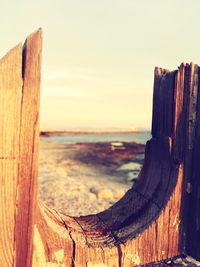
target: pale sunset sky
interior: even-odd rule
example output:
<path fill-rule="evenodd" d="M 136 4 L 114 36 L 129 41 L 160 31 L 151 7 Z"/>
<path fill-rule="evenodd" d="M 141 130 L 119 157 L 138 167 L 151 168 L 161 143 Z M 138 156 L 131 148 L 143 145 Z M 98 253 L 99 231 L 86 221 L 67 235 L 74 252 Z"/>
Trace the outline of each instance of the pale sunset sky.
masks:
<path fill-rule="evenodd" d="M 158 66 L 173 70 L 182 62 L 189 62 L 200 63 L 200 0 L 169 0 L 165 1 L 155 0 L 49 0 L 36 0 L 32 1 L 18 0 L 0 1 L 0 57 L 38 28 L 42 26 L 44 39 L 43 50 L 42 81 L 41 90 L 41 117 L 40 121 L 41 129 L 53 129 L 86 130 L 90 129 L 105 130 L 119 129 L 124 130 L 144 128 L 149 130 L 151 126 L 152 108 L 153 78 L 154 67 Z"/>

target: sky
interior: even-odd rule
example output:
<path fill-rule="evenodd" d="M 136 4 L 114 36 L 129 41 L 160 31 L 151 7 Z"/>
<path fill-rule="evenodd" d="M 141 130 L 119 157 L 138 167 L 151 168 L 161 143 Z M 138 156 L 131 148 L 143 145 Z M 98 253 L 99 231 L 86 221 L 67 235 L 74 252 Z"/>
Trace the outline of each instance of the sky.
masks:
<path fill-rule="evenodd" d="M 163 67 L 172 70 L 176 69 L 182 62 L 189 62 L 200 63 L 200 34 L 199 30 L 200 12 L 200 0 L 170 0 L 166 1 L 154 0 L 38 0 L 31 1 L 19 0 L 1 0 L 0 5 L 0 57 L 38 28 L 43 27 L 43 52 L 41 98 L 40 126 L 42 130 L 52 129 L 69 130 L 121 130 L 150 129 L 152 114 L 153 78 L 155 66 Z"/>

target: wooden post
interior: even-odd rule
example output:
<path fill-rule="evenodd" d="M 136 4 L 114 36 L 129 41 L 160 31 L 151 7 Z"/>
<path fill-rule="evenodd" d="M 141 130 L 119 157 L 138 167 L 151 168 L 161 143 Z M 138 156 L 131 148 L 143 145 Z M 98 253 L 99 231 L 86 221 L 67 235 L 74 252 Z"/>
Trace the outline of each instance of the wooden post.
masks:
<path fill-rule="evenodd" d="M 19 152 L 18 178 L 17 183 L 17 208 L 15 229 L 16 255 L 16 266 L 27 267 L 31 266 L 33 243 L 33 228 L 34 222 L 36 201 L 38 153 L 39 129 L 38 125 L 39 109 L 40 79 L 41 57 L 41 46 L 42 34 L 40 30 L 29 36 L 26 41 L 23 48 L 22 73 L 23 81 L 21 105 L 20 120 Z"/>
<path fill-rule="evenodd" d="M 85 267 L 105 266 L 112 267 L 132 267 L 173 257 L 185 252 L 200 259 L 200 250 L 197 245 L 200 237 L 200 181 L 199 177 L 200 141 L 200 118 L 199 67 L 193 64 L 187 65 L 182 64 L 178 70 L 172 72 L 159 68 L 155 68 L 152 129 L 152 139 L 146 143 L 145 161 L 136 185 L 132 188 L 115 204 L 110 208 L 98 214 L 78 217 L 73 217 L 61 214 L 45 206 L 36 200 L 37 183 L 38 139 L 39 135 L 38 126 L 40 75 L 41 57 L 41 29 L 26 39 L 24 47 L 20 44 L 15 48 L 0 61 L 0 136 L 0 163 L 0 265 L 4 267 L 42 267 L 46 266 Z"/>
<path fill-rule="evenodd" d="M 33 232 L 33 220 L 35 212 L 35 204 L 36 196 L 38 140 L 39 135 L 38 126 L 39 96 L 41 53 L 41 30 L 39 30 L 27 39 L 23 48 L 21 44 L 9 52 L 0 62 L 0 106 L 1 110 L 0 115 L 0 154 L 1 165 L 0 170 L 0 266 L 7 267 L 15 266 L 20 267 L 31 266 L 32 256 Z"/>
<path fill-rule="evenodd" d="M 0 110 L 1 108 L 0 117 L 0 165 L 1 163 L 0 172 L 0 266 L 9 267 L 14 266 L 15 254 L 15 221 L 16 213 L 17 183 L 18 173 L 19 151 L 20 120 L 20 118 L 22 91 L 22 48 L 21 44 L 11 50 L 0 62 Z"/>
<path fill-rule="evenodd" d="M 199 260 L 200 260 L 200 248 L 199 244 L 200 236 L 200 160 L 200 99 L 200 83 L 197 81 L 200 81 L 200 68 L 196 65 L 194 77 L 192 81 L 193 85 L 193 90 L 190 94 L 190 99 L 189 110 L 190 108 L 189 117 L 189 129 L 190 137 L 188 143 L 188 148 L 187 153 L 190 161 L 188 165 L 187 177 L 187 183 L 185 188 L 187 195 L 187 211 L 188 211 L 185 215 L 185 233 L 186 237 L 185 244 L 185 251 L 190 255 Z"/>

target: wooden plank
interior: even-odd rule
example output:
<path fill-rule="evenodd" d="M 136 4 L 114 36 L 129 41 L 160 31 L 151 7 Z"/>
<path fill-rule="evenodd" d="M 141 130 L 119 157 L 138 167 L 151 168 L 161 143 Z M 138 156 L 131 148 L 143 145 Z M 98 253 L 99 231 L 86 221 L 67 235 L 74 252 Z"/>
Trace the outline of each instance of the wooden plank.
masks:
<path fill-rule="evenodd" d="M 22 68 L 23 72 L 23 93 L 21 107 L 20 141 L 19 154 L 18 183 L 17 181 L 17 209 L 15 238 L 16 240 L 16 266 L 25 267 L 30 267 L 31 265 L 32 254 L 33 232 L 37 183 L 38 146 L 39 134 L 38 126 L 39 106 L 40 82 L 41 56 L 42 42 L 42 33 L 40 29 L 38 31 L 29 36 L 26 41 L 23 50 L 23 64 Z"/>
<path fill-rule="evenodd" d="M 195 136 L 194 134 L 195 130 L 196 118 L 196 106 L 197 94 L 195 78 L 195 74 L 197 70 L 197 66 L 191 63 L 189 66 L 188 63 L 185 67 L 184 88 L 184 92 L 183 107 L 182 115 L 184 119 L 183 124 L 182 140 L 183 148 L 183 155 L 182 159 L 184 164 L 184 175 L 182 189 L 181 217 L 180 245 L 181 251 L 185 253 L 186 249 L 186 242 L 188 218 L 188 210 L 190 209 L 189 196 L 191 184 L 192 168 L 193 157 L 194 149 Z"/>
<path fill-rule="evenodd" d="M 193 147 L 193 153 L 191 169 L 190 189 L 188 197 L 189 207 L 187 216 L 186 221 L 187 232 L 186 241 L 186 252 L 190 255 L 199 260 L 200 260 L 200 248 L 199 244 L 200 236 L 200 175 L 199 177 L 200 169 L 199 163 L 200 161 L 200 131 L 199 133 L 200 125 L 200 83 L 198 83 L 198 94 L 196 98 L 197 102 L 197 107 L 195 108 L 196 112 L 195 117 L 196 115 L 196 121 L 195 138 Z M 200 78 L 200 70 L 198 66 L 195 79 L 196 78 L 199 82 Z"/>
<path fill-rule="evenodd" d="M 174 160 L 177 162 L 183 162 L 185 145 L 185 132 L 184 130 L 186 126 L 185 122 L 186 120 L 186 113 L 184 103 L 184 98 L 186 102 L 186 99 L 184 87 L 185 83 L 185 72 L 186 72 L 184 64 L 181 64 L 177 72 L 175 85 L 174 102 L 174 131 L 173 138 L 174 136 L 173 145 L 173 150 Z"/>
<path fill-rule="evenodd" d="M 15 255 L 15 237 L 14 239 L 15 223 L 16 197 L 17 171 L 19 152 L 19 139 L 20 117 L 22 90 L 22 45 L 20 44 L 9 52 L 4 58 L 0 60 L 0 266 L 7 267 L 13 267 Z"/>
<path fill-rule="evenodd" d="M 164 75 L 161 76 L 160 89 L 160 95 L 159 106 L 160 104 L 159 118 L 160 136 L 167 136 L 171 137 L 173 132 L 173 115 L 174 109 L 173 111 L 174 97 L 174 91 L 175 77 L 176 71 L 172 72 L 169 72 Z"/>
<path fill-rule="evenodd" d="M 200 136 L 200 92 L 199 94 L 200 90 L 200 68 L 199 66 L 197 71 L 198 79 L 198 86 L 197 101 L 196 117 L 196 125 L 195 134 L 195 138 L 199 138 Z"/>
<path fill-rule="evenodd" d="M 152 131 L 152 136 L 154 137 L 165 136 L 172 136 L 173 128 L 173 110 L 174 86 L 176 71 L 172 72 L 168 72 L 167 70 L 157 68 L 155 69 L 154 84 L 153 107 Z"/>
<path fill-rule="evenodd" d="M 159 103 L 160 87 L 160 83 L 162 75 L 169 71 L 166 70 L 161 68 L 156 67 L 154 71 L 154 81 L 153 98 L 153 107 L 152 124 L 152 136 L 155 137 L 159 134 L 159 117 L 160 107 Z"/>
<path fill-rule="evenodd" d="M 200 140 L 198 137 L 195 144 L 194 159 L 192 167 L 191 191 L 189 195 L 189 207 L 187 216 L 186 221 L 187 232 L 186 239 L 186 252 L 193 257 L 199 260 L 200 260 L 200 249 L 199 245 L 200 235 L 200 211 L 199 213 L 200 207 L 200 181 L 199 174 L 200 146 Z"/>

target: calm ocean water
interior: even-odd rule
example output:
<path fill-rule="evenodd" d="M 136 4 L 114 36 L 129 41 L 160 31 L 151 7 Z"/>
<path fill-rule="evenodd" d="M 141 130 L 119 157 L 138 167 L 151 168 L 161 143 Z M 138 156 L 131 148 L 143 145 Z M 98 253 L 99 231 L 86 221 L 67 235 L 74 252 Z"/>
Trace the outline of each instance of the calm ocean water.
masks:
<path fill-rule="evenodd" d="M 144 132 L 140 133 L 121 133 L 101 134 L 68 134 L 60 135 L 42 136 L 40 137 L 41 139 L 64 144 L 86 143 L 109 142 L 134 142 L 144 144 L 151 138 L 151 133 L 149 132 Z"/>

